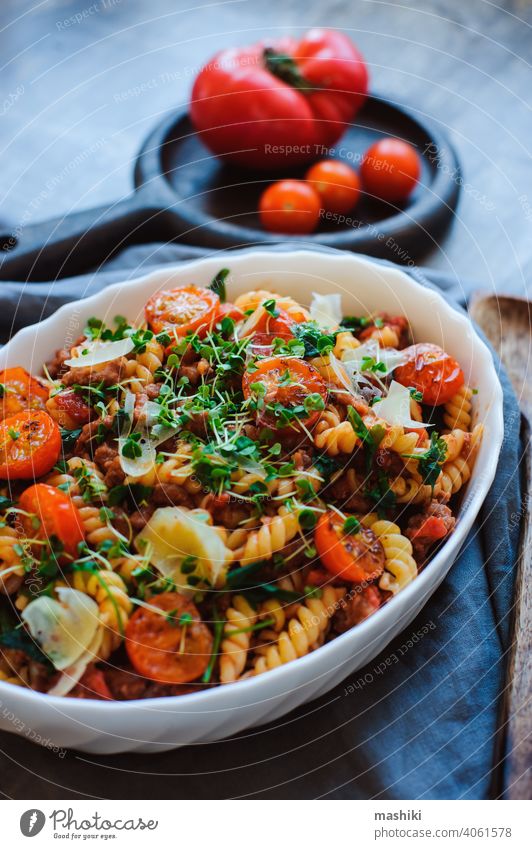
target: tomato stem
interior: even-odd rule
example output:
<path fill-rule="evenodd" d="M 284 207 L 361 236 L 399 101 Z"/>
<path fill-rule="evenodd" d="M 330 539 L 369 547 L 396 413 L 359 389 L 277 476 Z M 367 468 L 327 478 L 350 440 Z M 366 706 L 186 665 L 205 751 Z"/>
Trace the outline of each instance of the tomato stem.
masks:
<path fill-rule="evenodd" d="M 273 48 L 266 47 L 263 52 L 263 59 L 267 70 L 272 74 L 284 82 L 301 91 L 306 92 L 315 90 L 315 86 L 311 85 L 305 78 L 299 69 L 294 59 L 287 54 L 276 52 Z"/>

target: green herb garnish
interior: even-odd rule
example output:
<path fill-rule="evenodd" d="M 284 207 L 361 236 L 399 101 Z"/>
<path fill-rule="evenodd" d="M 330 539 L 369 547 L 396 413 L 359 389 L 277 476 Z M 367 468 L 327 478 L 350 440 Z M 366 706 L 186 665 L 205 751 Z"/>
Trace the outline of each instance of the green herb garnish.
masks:
<path fill-rule="evenodd" d="M 213 279 L 209 287 L 219 298 L 221 303 L 225 303 L 226 299 L 226 290 L 225 281 L 230 272 L 228 268 L 224 268 L 219 270 Z"/>

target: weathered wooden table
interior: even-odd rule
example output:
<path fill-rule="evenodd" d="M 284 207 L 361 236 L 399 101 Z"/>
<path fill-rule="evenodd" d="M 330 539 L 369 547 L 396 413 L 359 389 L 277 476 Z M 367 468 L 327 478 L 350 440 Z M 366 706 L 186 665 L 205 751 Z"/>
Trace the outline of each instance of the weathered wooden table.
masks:
<path fill-rule="evenodd" d="M 89 0 L 70 1 L 4 0 L 0 7 L 1 81 L 0 114 L 2 165 L 0 172 L 1 219 L 19 225 L 116 200 L 132 189 L 132 164 L 140 144 L 153 125 L 170 109 L 184 106 L 196 69 L 220 47 L 317 25 L 340 27 L 352 34 L 369 63 L 374 89 L 440 124 L 454 141 L 463 165 L 462 195 L 453 226 L 424 262 L 455 276 L 456 280 L 473 278 L 486 291 L 524 294 L 532 271 L 531 86 L 532 3 L 525 0 L 467 0 L 314 0 L 268 0 L 233 0 L 203 7 L 179 0 Z M 145 770 L 137 775 L 133 763 L 125 775 L 71 754 L 66 761 L 17 737 L 1 734 L 0 740 L 3 793 L 16 798 L 107 796 L 174 796 L 163 776 L 152 778 L 147 791 Z M 525 590 L 516 625 L 530 624 Z M 190 796 L 201 796 L 201 785 L 190 786 Z M 521 724 L 515 743 L 531 729 Z M 514 756 L 523 763 L 522 742 Z M 520 719 L 527 714 L 525 703 L 519 706 Z"/>

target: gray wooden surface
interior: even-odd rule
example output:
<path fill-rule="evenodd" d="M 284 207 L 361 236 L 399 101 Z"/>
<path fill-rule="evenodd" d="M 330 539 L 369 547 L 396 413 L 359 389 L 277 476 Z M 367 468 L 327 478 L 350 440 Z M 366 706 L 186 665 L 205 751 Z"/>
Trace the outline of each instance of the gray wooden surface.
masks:
<path fill-rule="evenodd" d="M 355 39 L 369 63 L 374 89 L 443 125 L 458 148 L 465 180 L 455 222 L 439 248 L 426 258 L 426 264 L 454 274 L 457 280 L 474 277 L 484 289 L 522 293 L 532 273 L 531 83 L 532 3 L 521 0 L 397 0 L 238 0 L 198 3 L 179 0 L 2 0 L 0 7 L 0 151 L 0 217 L 13 226 L 116 200 L 131 191 L 133 159 L 146 133 L 168 110 L 185 105 L 195 70 L 221 46 L 321 25 L 343 28 Z M 4 733 L 0 737 L 1 788 L 7 796 L 18 798 L 53 798 L 81 796 L 175 797 L 175 780 L 155 779 L 148 787 L 145 764 L 129 757 L 116 766 L 70 754 L 64 759 Z M 179 795 L 201 796 L 201 776 L 179 785 Z M 176 774 L 175 759 L 160 761 L 159 768 Z M 231 796 L 230 785 L 219 794 Z"/>
<path fill-rule="evenodd" d="M 400 3 L 377 0 L 233 0 L 193 4 L 188 0 L 47 0 L 4 0 L 0 5 L 1 82 L 0 116 L 2 164 L 0 171 L 0 216 L 11 223 L 29 222 L 118 199 L 132 188 L 132 163 L 145 134 L 167 111 L 186 103 L 195 70 L 219 47 L 320 24 L 342 27 L 357 41 L 370 66 L 373 88 L 444 125 L 455 143 L 463 164 L 465 183 L 454 226 L 426 263 L 461 276 L 475 277 L 485 288 L 522 292 L 532 271 L 532 185 L 530 162 L 532 131 L 530 69 L 532 38 L 532 3 L 521 0 L 502 2 L 482 0 L 409 0 Z"/>

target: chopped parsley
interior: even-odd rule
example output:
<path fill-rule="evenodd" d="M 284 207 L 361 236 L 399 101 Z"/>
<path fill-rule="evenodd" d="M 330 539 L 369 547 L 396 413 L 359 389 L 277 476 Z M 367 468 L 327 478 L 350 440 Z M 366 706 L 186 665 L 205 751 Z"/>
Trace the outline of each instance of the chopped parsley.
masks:
<path fill-rule="evenodd" d="M 387 478 L 381 468 L 377 472 L 376 481 L 372 486 L 368 486 L 365 490 L 365 495 L 375 503 L 379 517 L 382 518 L 386 517 L 388 510 L 393 509 L 396 504 L 396 498 L 395 494 L 391 489 Z"/>
<path fill-rule="evenodd" d="M 350 405 L 347 412 L 348 419 L 355 433 L 360 439 L 363 445 L 365 453 L 366 466 L 367 472 L 371 469 L 376 451 L 385 434 L 385 428 L 381 425 L 375 425 L 369 429 L 367 427 L 359 413 Z"/>
<path fill-rule="evenodd" d="M 294 326 L 293 331 L 298 341 L 303 344 L 305 357 L 310 357 L 325 356 L 331 353 L 335 345 L 336 339 L 336 333 L 325 334 L 319 327 L 316 322 L 303 322 Z"/>
<path fill-rule="evenodd" d="M 430 446 L 424 454 L 418 455 L 412 454 L 403 456 L 418 460 L 418 469 L 423 479 L 423 483 L 430 486 L 433 489 L 440 473 L 442 464 L 444 463 L 447 455 L 447 446 L 445 440 L 439 436 L 435 431 L 431 435 Z"/>

